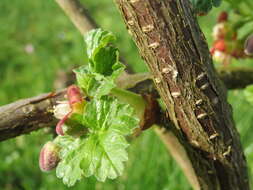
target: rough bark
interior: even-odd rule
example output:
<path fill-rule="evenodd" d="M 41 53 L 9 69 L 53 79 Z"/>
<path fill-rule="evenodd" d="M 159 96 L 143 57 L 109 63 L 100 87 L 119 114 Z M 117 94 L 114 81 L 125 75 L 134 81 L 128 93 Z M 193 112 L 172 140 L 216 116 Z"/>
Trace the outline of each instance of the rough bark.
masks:
<path fill-rule="evenodd" d="M 19 100 L 10 104 L 5 105 L 0 107 L 0 141 L 6 140 L 20 135 L 29 133 L 36 130 L 46 127 L 54 127 L 57 121 L 53 115 L 53 108 L 57 103 L 57 102 L 65 99 L 66 94 L 66 90 L 61 90 L 55 93 L 54 92 L 42 94 L 35 97 Z M 121 88 L 128 89 L 134 92 L 141 94 L 154 94 L 155 92 L 153 88 L 150 88 L 150 83 L 140 86 L 137 84 L 143 84 L 143 80 L 147 78 L 145 74 L 132 74 L 125 78 L 119 78 L 117 81 Z M 70 81 L 65 81 L 67 84 L 63 85 L 66 87 L 69 82 Z M 148 88 L 152 90 L 148 90 Z"/>
<path fill-rule="evenodd" d="M 57 121 L 53 116 L 52 110 L 57 101 L 64 99 L 65 90 L 59 92 L 55 93 L 48 93 L 44 94 L 31 98 L 20 100 L 16 102 L 0 107 L 0 141 L 2 141 L 11 138 L 34 131 L 41 128 L 54 126 Z"/>
<path fill-rule="evenodd" d="M 56 121 L 51 112 L 50 112 L 55 104 L 56 101 L 62 99 L 64 95 L 64 92 L 59 94 L 57 93 L 53 95 L 51 93 L 42 95 L 13 103 L 13 104 L 2 107 L 0 107 L 0 117 L 1 119 L 4 114 L 5 120 L 0 119 L 0 137 L 0 141 L 20 135 L 44 127 L 51 126 L 55 125 Z M 79 30 L 83 34 L 89 30 L 97 26 L 80 3 L 78 0 L 55 0 L 63 9 L 70 18 L 71 20 Z M 225 83 L 229 88 L 233 88 L 244 87 L 244 85 L 251 84 L 253 80 L 250 74 L 252 71 L 245 71 L 239 73 L 243 78 L 238 77 L 234 78 L 228 78 L 228 76 L 238 76 L 237 73 L 239 72 L 233 72 L 232 71 L 233 75 L 229 72 L 223 72 L 221 76 Z M 144 76 L 129 77 L 133 79 L 132 83 L 137 84 L 134 88 L 131 88 L 132 91 L 144 93 L 150 92 L 154 90 L 152 81 L 148 80 L 142 81 Z M 128 85 L 129 83 L 121 81 L 120 86 Z M 175 141 L 170 142 L 167 138 L 167 145 L 169 141 L 171 146 Z M 177 155 L 179 152 L 172 152 L 172 155 Z M 32 107 L 33 111 L 23 111 L 31 109 Z M 171 135 L 170 129 L 166 131 Z M 241 85 L 242 78 L 245 82 Z M 167 119 L 162 122 L 167 123 L 168 119 Z M 185 175 L 190 174 L 186 170 Z M 194 186 L 196 190 L 197 189 L 196 182 Z M 191 165 L 187 164 L 187 168 Z M 192 181 L 188 176 L 189 181 Z M 187 147 L 188 143 L 184 146 Z M 147 27 L 146 30 L 150 30 Z M 249 74 L 245 75 L 245 72 Z M 129 88 L 132 86 L 126 86 Z M 6 114 L 7 111 L 10 114 Z M 180 143 L 186 143 L 184 141 Z M 180 158 L 178 163 L 180 164 Z M 125 77 L 128 77 L 126 74 Z M 9 120 L 9 122 L 5 122 Z"/>
<path fill-rule="evenodd" d="M 198 178 L 201 189 L 228 189 L 232 190 L 237 189 L 241 189 L 248 190 L 249 186 L 246 163 L 238 133 L 235 128 L 234 122 L 232 118 L 231 108 L 226 99 L 226 91 L 218 77 L 214 69 L 207 45 L 203 35 L 191 10 L 190 2 L 183 0 L 116 0 L 125 22 L 137 45 L 141 55 L 148 65 L 154 77 L 155 84 L 160 95 L 167 108 L 168 116 L 175 126 L 174 132 L 184 146 Z"/>

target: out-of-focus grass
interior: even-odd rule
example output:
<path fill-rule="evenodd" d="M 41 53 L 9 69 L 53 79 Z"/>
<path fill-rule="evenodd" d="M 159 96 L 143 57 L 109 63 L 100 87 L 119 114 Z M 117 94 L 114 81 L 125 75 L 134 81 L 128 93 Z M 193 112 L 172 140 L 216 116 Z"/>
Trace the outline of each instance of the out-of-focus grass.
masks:
<path fill-rule="evenodd" d="M 79 65 L 85 63 L 86 58 L 84 54 L 84 45 L 82 37 L 54 1 L 38 1 L 28 0 L 24 1 L 16 0 L 0 0 L 0 7 L 0 95 L 0 106 L 18 99 L 33 96 L 43 92 L 51 91 L 57 70 L 61 69 L 65 70 L 74 65 Z M 21 136 L 15 139 L 0 143 L 0 189 L 7 190 L 18 189 L 32 190 L 71 189 L 99 189 L 121 189 L 138 190 L 142 189 L 151 190 L 157 189 L 170 190 L 184 190 L 191 189 L 182 173 L 176 164 L 168 154 L 164 146 L 156 136 L 153 131 L 147 131 L 143 135 L 132 142 L 129 151 L 129 160 L 126 164 L 126 169 L 124 175 L 118 179 L 114 180 L 109 180 L 105 183 L 99 183 L 93 178 L 84 179 L 72 188 L 68 188 L 62 184 L 61 180 L 55 178 L 55 172 L 47 173 L 41 173 L 38 166 L 38 156 L 41 146 L 53 137 L 42 130 L 29 135 Z M 139 56 L 136 48 L 133 42 L 130 38 L 112 0 L 102 0 L 98 1 L 88 0 L 83 1 L 90 13 L 103 28 L 111 31 L 118 36 L 117 44 L 123 56 L 136 72 L 143 72 L 147 70 Z M 253 133 L 252 124 L 253 116 L 250 111 L 251 107 L 248 105 L 240 92 L 231 92 L 229 101 L 233 104 L 235 117 L 237 125 L 241 133 L 243 144 L 246 149 L 249 164 L 253 169 L 253 144 L 251 138 Z M 211 41 L 210 33 L 212 25 L 215 21 L 215 15 L 218 10 L 214 10 L 212 14 L 206 18 L 200 19 L 200 23 L 206 34 L 209 42 Z"/>

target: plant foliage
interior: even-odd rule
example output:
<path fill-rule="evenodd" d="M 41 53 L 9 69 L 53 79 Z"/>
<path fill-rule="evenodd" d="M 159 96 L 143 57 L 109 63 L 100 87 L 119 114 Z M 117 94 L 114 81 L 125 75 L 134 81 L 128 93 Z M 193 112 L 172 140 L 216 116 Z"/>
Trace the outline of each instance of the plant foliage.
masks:
<path fill-rule="evenodd" d="M 117 76 L 123 71 L 124 67 L 118 60 L 118 49 L 111 45 L 116 38 L 109 32 L 99 29 L 90 31 L 85 37 L 85 41 L 87 45 L 87 52 L 89 60 L 88 65 L 83 66 L 75 70 L 77 77 L 78 85 L 89 98 L 90 100 L 86 102 L 82 114 L 75 114 L 79 116 L 70 118 L 77 121 L 82 127 L 87 129 L 88 132 L 78 137 L 67 135 L 59 136 L 53 141 L 61 147 L 60 156 L 61 160 L 57 167 L 56 172 L 57 177 L 62 178 L 64 183 L 69 186 L 73 186 L 77 181 L 84 177 L 88 177 L 93 175 L 100 181 L 104 181 L 108 178 L 113 179 L 117 177 L 123 173 L 124 163 L 128 158 L 126 150 L 128 146 L 125 136 L 131 134 L 138 125 L 139 120 L 135 115 L 134 109 L 130 105 L 121 103 L 114 97 L 108 95 L 111 89 L 116 86 L 114 82 Z"/>
<path fill-rule="evenodd" d="M 220 6 L 221 2 L 221 0 L 190 0 L 193 6 L 194 10 L 197 14 L 205 14 L 209 12 L 212 8 L 212 7 L 216 7 Z"/>

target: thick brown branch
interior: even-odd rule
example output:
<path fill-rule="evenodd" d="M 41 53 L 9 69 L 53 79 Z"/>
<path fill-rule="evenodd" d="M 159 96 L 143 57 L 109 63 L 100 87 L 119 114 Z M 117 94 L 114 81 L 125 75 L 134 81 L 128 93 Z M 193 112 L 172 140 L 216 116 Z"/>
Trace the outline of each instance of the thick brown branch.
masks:
<path fill-rule="evenodd" d="M 62 100 L 64 98 L 65 90 L 55 93 L 50 93 L 44 94 L 31 98 L 20 100 L 16 102 L 0 107 L 0 141 L 1 141 L 18 136 L 22 134 L 25 134 L 38 129 L 45 127 L 50 127 L 55 125 L 57 121 L 53 116 L 52 111 L 54 106 L 58 100 Z"/>
<path fill-rule="evenodd" d="M 189 1 L 181 0 L 170 0 L 166 1 L 160 0 L 133 0 L 129 1 L 121 0 L 116 0 L 125 22 L 137 45 L 143 58 L 148 65 L 154 77 L 157 89 L 167 109 L 169 117 L 175 126 L 174 132 L 184 146 L 198 178 L 201 189 L 245 189 L 249 189 L 249 185 L 246 166 L 246 162 L 240 142 L 238 133 L 235 128 L 231 113 L 231 109 L 226 99 L 226 92 L 213 67 L 212 62 L 207 45 L 198 25 L 192 13 Z"/>
<path fill-rule="evenodd" d="M 28 99 L 16 102 L 12 104 L 0 107 L 0 130 L 1 134 L 0 137 L 0 141 L 33 131 L 40 128 L 55 125 L 56 121 L 53 116 L 51 111 L 57 100 L 62 100 L 65 92 L 63 92 L 52 94 L 51 93 Z M 66 13 L 82 34 L 86 33 L 88 30 L 92 29 L 97 26 L 92 19 L 88 16 L 85 10 L 77 0 L 56 0 L 59 5 L 63 8 Z M 250 74 L 253 71 L 244 71 L 239 73 L 244 77 L 236 77 L 236 81 L 234 83 L 234 78 L 228 78 L 232 75 L 230 73 L 222 71 L 222 78 L 225 82 L 226 85 L 230 88 L 234 88 L 243 87 L 248 84 L 252 83 L 253 80 Z M 136 76 L 132 77 L 135 88 L 130 89 L 136 92 L 141 92 L 154 91 L 153 84 L 151 80 L 142 81 L 143 76 Z M 126 83 L 122 79 L 120 86 L 128 85 L 130 83 Z M 246 77 L 245 76 L 249 79 L 243 79 L 243 84 L 241 84 L 242 78 Z M 232 76 L 236 75 L 237 76 L 236 72 L 233 71 Z M 194 186 L 196 187 L 196 181 L 193 181 Z M 132 86 L 124 86 L 129 88 Z M 177 152 L 172 154 L 177 155 Z M 170 145 L 176 142 L 174 141 Z M 245 74 L 245 73 L 250 73 L 246 75 Z M 167 138 L 167 143 L 169 142 Z M 184 145 L 187 147 L 188 145 Z M 3 119 L 1 118 L 6 117 Z"/>
<path fill-rule="evenodd" d="M 38 96 L 22 100 L 0 107 L 0 129 L 1 133 L 0 137 L 0 141 L 4 140 L 36 130 L 41 128 L 55 125 L 56 121 L 50 111 L 55 104 L 57 100 L 62 100 L 65 90 L 59 92 L 54 94 L 52 93 L 43 94 Z M 151 75 L 147 73 L 141 74 L 134 74 L 122 77 L 121 76 L 117 82 L 119 87 L 127 89 L 137 93 L 144 94 L 148 93 L 157 94 L 156 90 L 154 87 L 153 81 L 151 79 Z M 253 73 L 251 70 L 239 69 L 241 70 L 232 70 L 232 72 L 227 72 L 222 77 L 225 81 L 231 87 L 242 87 L 242 84 L 239 82 L 243 78 L 236 77 L 237 80 L 228 80 L 230 75 L 239 75 L 241 74 L 236 74 L 238 71 L 243 74 L 248 73 L 249 80 L 252 77 L 251 72 Z M 72 74 L 67 73 L 66 77 L 70 80 L 65 79 L 65 83 L 63 86 L 69 85 L 74 82 L 73 79 Z M 31 118 L 31 113 L 26 111 L 32 108 L 37 108 L 33 112 Z M 220 70 L 219 69 L 220 74 L 226 71 Z M 231 81 L 236 85 L 230 85 Z"/>
<path fill-rule="evenodd" d="M 233 68 L 228 68 L 230 67 L 226 68 L 218 69 L 218 72 L 219 76 L 224 83 L 227 88 L 230 89 L 235 89 L 244 88 L 248 85 L 253 84 L 253 69 L 249 68 L 243 68 L 245 67 L 239 68 L 237 67 Z"/>

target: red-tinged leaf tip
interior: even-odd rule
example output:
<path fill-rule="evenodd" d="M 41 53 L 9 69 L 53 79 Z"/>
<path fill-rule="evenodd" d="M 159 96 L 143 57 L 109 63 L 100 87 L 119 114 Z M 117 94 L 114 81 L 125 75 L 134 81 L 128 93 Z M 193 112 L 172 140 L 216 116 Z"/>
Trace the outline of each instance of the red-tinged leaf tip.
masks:
<path fill-rule="evenodd" d="M 253 55 L 253 34 L 252 34 L 246 39 L 244 47 L 244 51 L 246 55 L 251 56 Z"/>
<path fill-rule="evenodd" d="M 218 23 L 225 22 L 228 20 L 228 13 L 226 11 L 222 11 L 219 15 L 217 19 L 217 21 Z"/>
<path fill-rule="evenodd" d="M 72 111 L 70 112 L 63 117 L 57 124 L 56 127 L 56 133 L 59 135 L 63 136 L 64 135 L 63 128 L 62 129 L 64 122 L 65 124 L 65 122 L 69 117 L 71 115 Z"/>
<path fill-rule="evenodd" d="M 41 150 L 39 160 L 39 165 L 41 170 L 45 172 L 47 172 L 55 168 L 60 160 L 58 155 L 59 149 L 59 147 L 55 144 L 52 142 L 50 141 L 46 143 Z"/>
<path fill-rule="evenodd" d="M 68 87 L 67 91 L 67 95 L 70 106 L 72 106 L 74 104 L 78 102 L 82 102 L 83 100 L 83 98 L 80 90 L 78 86 L 74 85 L 72 85 Z"/>

